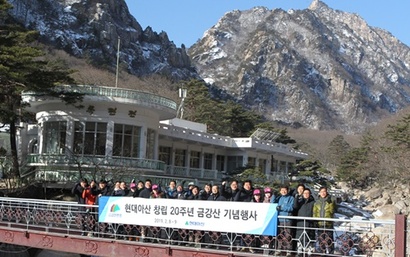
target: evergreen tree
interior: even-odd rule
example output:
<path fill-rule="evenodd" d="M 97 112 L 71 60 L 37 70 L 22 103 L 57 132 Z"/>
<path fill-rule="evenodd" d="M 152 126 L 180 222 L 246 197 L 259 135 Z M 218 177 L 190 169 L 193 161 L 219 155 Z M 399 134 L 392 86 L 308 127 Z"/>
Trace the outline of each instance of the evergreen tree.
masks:
<path fill-rule="evenodd" d="M 340 165 L 341 159 L 350 149 L 351 148 L 342 135 L 338 135 L 329 143 L 328 152 L 329 159 L 328 161 L 331 165 L 331 167 L 336 167 Z"/>
<path fill-rule="evenodd" d="M 228 135 L 234 137 L 247 137 L 254 128 L 255 124 L 260 120 L 261 117 L 250 111 L 248 111 L 240 105 L 231 101 L 225 103 L 211 98 L 208 89 L 202 81 L 192 80 L 182 86 L 188 90 L 184 105 L 185 107 L 185 119 L 196 122 L 205 123 L 208 127 L 208 131 L 211 133 L 216 133 L 222 135 Z"/>
<path fill-rule="evenodd" d="M 355 148 L 351 149 L 344 154 L 341 159 L 340 165 L 337 170 L 337 175 L 340 180 L 344 181 L 349 183 L 351 187 L 355 187 L 360 188 L 365 187 L 369 185 L 374 181 L 378 174 L 377 166 L 375 166 L 370 157 L 373 154 L 371 144 L 375 139 L 368 131 L 362 137 L 360 146 Z"/>
<path fill-rule="evenodd" d="M 410 150 L 410 114 L 401 119 L 397 124 L 393 125 L 388 125 L 388 129 L 385 134 L 385 136 L 389 139 L 393 141 L 396 146 L 404 150 Z"/>
<path fill-rule="evenodd" d="M 17 153 L 16 136 L 16 123 L 20 121 L 24 121 L 25 115 L 24 109 L 25 105 L 21 100 L 21 95 L 22 91 L 31 91 L 42 92 L 52 94 L 59 94 L 52 90 L 57 83 L 71 83 L 73 80 L 69 77 L 70 71 L 63 69 L 61 66 L 46 60 L 43 53 L 40 49 L 36 48 L 31 45 L 38 38 L 38 33 L 34 31 L 28 31 L 13 22 L 7 12 L 11 6 L 6 0 L 0 0 L 0 122 L 3 126 L 8 125 L 10 132 L 10 140 L 11 154 L 13 161 L 13 167 L 11 176 L 15 176 L 19 175 L 19 166 Z"/>

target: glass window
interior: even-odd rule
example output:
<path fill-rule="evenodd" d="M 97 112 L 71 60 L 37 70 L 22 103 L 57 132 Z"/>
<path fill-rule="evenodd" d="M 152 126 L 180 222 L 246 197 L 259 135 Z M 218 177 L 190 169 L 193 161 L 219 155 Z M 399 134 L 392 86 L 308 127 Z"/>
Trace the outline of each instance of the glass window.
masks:
<path fill-rule="evenodd" d="M 155 159 L 155 134 L 156 136 L 155 130 L 151 129 L 147 129 L 147 137 L 146 154 L 146 158 L 149 159 Z"/>
<path fill-rule="evenodd" d="M 168 165 L 172 164 L 171 163 L 171 147 L 159 147 L 159 160 L 164 162 Z"/>
<path fill-rule="evenodd" d="M 255 167 L 256 163 L 256 158 L 252 157 L 248 157 L 248 161 L 247 166 L 250 167 Z"/>
<path fill-rule="evenodd" d="M 225 156 L 221 155 L 217 155 L 217 167 L 216 167 L 218 171 L 225 171 Z"/>
<path fill-rule="evenodd" d="M 265 173 L 266 167 L 266 163 L 267 163 L 266 159 L 259 159 L 259 168 L 262 173 Z"/>
<path fill-rule="evenodd" d="M 213 154 L 208 153 L 204 153 L 204 167 L 202 168 L 210 170 L 212 169 Z"/>
<path fill-rule="evenodd" d="M 66 145 L 66 138 L 67 122 L 65 121 L 54 121 L 50 122 L 45 122 L 43 126 L 43 151 L 44 153 L 55 154 L 61 154 L 65 153 Z"/>
<path fill-rule="evenodd" d="M 139 156 L 141 127 L 134 126 L 121 124 L 114 124 L 114 133 L 113 140 L 114 138 L 113 147 L 113 156 L 132 157 L 137 158 L 141 156 Z"/>
<path fill-rule="evenodd" d="M 271 162 L 271 173 L 277 172 L 278 170 L 278 164 L 277 160 L 272 157 Z"/>
<path fill-rule="evenodd" d="M 228 172 L 231 172 L 240 167 L 243 167 L 243 157 L 241 156 L 228 156 L 227 165 Z"/>
<path fill-rule="evenodd" d="M 200 168 L 200 152 L 195 151 L 191 151 L 190 160 L 190 167 L 193 168 Z"/>
<path fill-rule="evenodd" d="M 96 155 L 105 155 L 106 138 L 107 130 L 107 123 L 91 122 L 86 122 L 76 121 L 74 125 L 74 145 L 73 149 L 75 154 Z"/>
<path fill-rule="evenodd" d="M 178 149 L 176 149 L 175 152 L 175 166 L 185 167 L 185 162 L 186 150 Z"/>

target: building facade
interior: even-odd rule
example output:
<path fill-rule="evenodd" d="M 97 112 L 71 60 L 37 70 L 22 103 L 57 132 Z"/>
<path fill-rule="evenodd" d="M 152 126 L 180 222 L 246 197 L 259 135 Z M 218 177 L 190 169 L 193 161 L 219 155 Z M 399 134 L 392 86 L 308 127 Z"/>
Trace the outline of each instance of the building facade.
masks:
<path fill-rule="evenodd" d="M 19 136 L 19 154 L 23 166 L 27 168 L 25 172 L 35 173 L 36 180 L 49 184 L 64 186 L 76 181 L 81 177 L 97 179 L 101 178 L 130 181 L 134 179 L 154 178 L 160 180 L 176 179 L 182 181 L 195 179 L 199 184 L 222 180 L 225 173 L 247 165 L 259 167 L 270 178 L 283 179 L 288 173 L 288 168 L 298 160 L 305 159 L 307 155 L 282 144 L 251 138 L 235 138 L 207 133 L 206 125 L 175 118 L 178 105 L 172 100 L 149 93 L 127 89 L 91 86 L 63 86 L 64 90 L 83 94 L 83 101 L 74 105 L 68 105 L 57 98 L 30 92 L 22 94 L 23 101 L 30 104 L 29 110 L 36 114 L 36 124 L 22 124 Z"/>

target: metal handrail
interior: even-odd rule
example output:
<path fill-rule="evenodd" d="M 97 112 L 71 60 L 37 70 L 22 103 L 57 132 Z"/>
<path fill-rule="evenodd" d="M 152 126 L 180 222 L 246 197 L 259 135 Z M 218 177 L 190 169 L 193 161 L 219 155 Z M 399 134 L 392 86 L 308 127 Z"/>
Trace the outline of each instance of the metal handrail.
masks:
<path fill-rule="evenodd" d="M 74 202 L 70 202 L 16 198 L 2 198 L 0 200 L 0 227 L 6 227 L 12 231 L 12 224 L 24 225 L 27 231 L 33 230 L 37 231 L 42 230 L 51 233 L 73 237 L 82 236 L 89 236 L 90 240 L 102 238 L 109 238 L 113 240 L 126 240 L 130 242 L 167 244 L 171 247 L 175 245 L 200 248 L 212 248 L 231 252 L 239 250 L 268 254 L 279 250 L 294 254 L 299 253 L 305 256 L 312 252 L 317 256 L 371 256 L 375 253 L 393 257 L 395 244 L 394 238 L 395 230 L 395 221 L 391 220 L 324 219 L 288 216 L 279 216 L 279 220 L 284 219 L 294 220 L 286 224 L 278 224 L 279 232 L 277 236 L 251 235 L 232 233 L 228 231 L 203 231 L 172 228 L 154 227 L 126 224 L 98 223 L 98 206 L 80 205 Z M 332 221 L 333 227 L 321 227 L 317 224 L 322 221 Z M 296 237 L 294 232 L 299 230 L 300 237 Z"/>
<path fill-rule="evenodd" d="M 148 103 L 161 105 L 176 111 L 177 107 L 176 102 L 170 99 L 150 93 L 141 91 L 128 89 L 97 86 L 85 85 L 65 85 L 63 86 L 58 86 L 54 89 L 57 91 L 64 91 L 83 94 L 86 95 L 97 96 L 118 97 L 147 102 Z M 40 92 L 26 91 L 21 95 L 34 96 L 39 96 L 43 94 Z"/>

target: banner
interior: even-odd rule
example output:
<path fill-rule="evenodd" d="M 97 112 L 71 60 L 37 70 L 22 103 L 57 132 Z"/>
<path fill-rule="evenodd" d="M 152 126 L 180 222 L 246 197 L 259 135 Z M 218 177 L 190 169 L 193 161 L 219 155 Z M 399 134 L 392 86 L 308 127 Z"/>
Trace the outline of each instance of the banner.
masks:
<path fill-rule="evenodd" d="M 99 222 L 141 225 L 196 230 L 239 233 L 248 234 L 276 236 L 277 230 L 277 213 L 276 208 L 277 204 L 244 202 L 215 201 L 160 199 L 152 199 L 125 197 L 104 197 L 99 198 Z"/>

